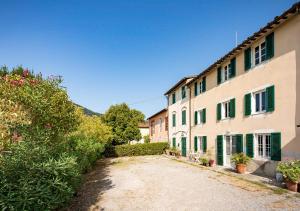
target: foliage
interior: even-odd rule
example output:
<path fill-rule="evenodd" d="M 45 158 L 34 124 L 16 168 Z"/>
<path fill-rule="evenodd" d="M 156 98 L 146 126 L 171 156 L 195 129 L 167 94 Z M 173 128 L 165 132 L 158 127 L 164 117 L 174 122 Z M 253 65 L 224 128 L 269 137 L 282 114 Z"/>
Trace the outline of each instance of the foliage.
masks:
<path fill-rule="evenodd" d="M 27 70 L 20 67 L 14 69 L 10 72 L 5 68 L 1 70 L 3 76 L 0 79 L 0 99 L 8 102 L 12 102 L 10 108 L 6 108 L 0 107 L 0 112 L 7 116 L 13 116 L 14 107 L 19 108 L 17 115 L 24 112 L 23 116 L 26 117 L 26 124 L 22 124 L 22 120 L 19 124 L 10 124 L 6 133 L 12 135 L 14 133 L 23 138 L 27 137 L 32 141 L 54 142 L 61 139 L 58 138 L 72 131 L 77 127 L 78 123 L 74 105 L 70 100 L 65 90 L 59 85 L 63 80 L 59 77 L 51 77 L 44 79 L 39 75 L 34 75 Z M 7 127 L 0 121 L 1 128 Z M 13 122 L 11 118 L 6 121 Z M 1 142 L 6 141 L 1 138 Z"/>
<path fill-rule="evenodd" d="M 181 153 L 180 150 L 179 151 L 176 147 L 172 147 L 169 151 L 170 155 L 180 156 Z"/>
<path fill-rule="evenodd" d="M 233 154 L 231 158 L 231 163 L 232 161 L 235 165 L 242 164 L 247 165 L 250 161 L 252 159 L 243 153 L 236 153 L 234 154 Z"/>
<path fill-rule="evenodd" d="M 84 114 L 82 109 L 78 108 L 77 107 L 76 112 L 80 123 L 76 131 L 72 133 L 74 135 L 72 136 L 77 136 L 86 138 L 90 140 L 93 140 L 97 142 L 105 144 L 111 141 L 112 135 L 112 130 L 110 126 L 105 125 L 102 121 L 100 117 L 96 116 L 88 116 Z"/>
<path fill-rule="evenodd" d="M 132 156 L 151 155 L 156 155 L 163 154 L 165 150 L 169 147 L 168 143 L 161 142 L 159 143 L 155 143 L 139 144 L 131 145 L 127 144 L 115 146 L 113 152 L 111 152 L 111 156 L 115 156 L 119 157 L 124 156 Z"/>
<path fill-rule="evenodd" d="M 102 117 L 103 122 L 110 126 L 112 129 L 113 136 L 112 141 L 113 145 L 116 145 L 128 143 L 133 140 L 140 140 L 141 138 L 141 134 L 138 125 L 139 122 L 143 122 L 145 117 L 141 112 L 134 109 L 130 109 L 128 105 L 124 103 L 123 104 L 119 104 L 111 106 L 108 110 Z"/>
<path fill-rule="evenodd" d="M 207 166 L 209 163 L 209 159 L 206 157 L 200 157 L 199 160 L 202 165 Z"/>
<path fill-rule="evenodd" d="M 75 188 L 79 183 L 80 177 L 78 165 L 76 162 L 76 157 L 63 153 L 55 156 L 49 152 L 46 146 L 33 144 L 29 142 L 23 142 L 11 147 L 11 153 L 0 158 L 0 208 L 3 210 L 48 210 L 56 208 L 62 205 L 66 201 L 70 199 L 74 193 Z"/>
<path fill-rule="evenodd" d="M 300 160 L 292 160 L 288 161 L 283 161 L 278 164 L 277 169 L 278 172 L 282 173 L 284 178 L 289 181 L 296 183 L 298 183 L 300 179 Z"/>
<path fill-rule="evenodd" d="M 79 184 L 82 172 L 88 170 L 102 154 L 106 144 L 110 142 L 112 136 L 110 127 L 103 124 L 99 117 L 87 117 L 80 111 L 75 112 L 76 108 L 69 98 L 64 88 L 60 86 L 61 78 L 53 77 L 46 79 L 20 67 L 16 68 L 10 71 L 4 66 L 0 71 L 0 170 L 0 210 L 53 210 L 58 208 L 71 198 Z"/>
<path fill-rule="evenodd" d="M 144 139 L 144 143 L 150 143 L 150 139 L 149 135 L 146 135 L 142 138 Z"/>

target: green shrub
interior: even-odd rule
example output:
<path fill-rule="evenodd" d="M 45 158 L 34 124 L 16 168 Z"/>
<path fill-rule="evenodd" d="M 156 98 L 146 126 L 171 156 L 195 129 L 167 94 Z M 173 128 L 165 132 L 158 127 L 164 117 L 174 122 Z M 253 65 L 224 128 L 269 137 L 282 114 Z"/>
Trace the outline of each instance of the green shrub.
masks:
<path fill-rule="evenodd" d="M 131 145 L 127 144 L 115 146 L 112 150 L 114 152 L 111 152 L 111 156 L 120 156 L 118 157 L 125 156 L 132 156 L 151 155 L 156 155 L 163 154 L 163 153 L 169 146 L 169 144 L 164 142 L 160 143 L 151 143 L 139 144 Z"/>
<path fill-rule="evenodd" d="M 283 161 L 278 164 L 277 169 L 278 172 L 282 173 L 284 178 L 289 181 L 296 183 L 298 183 L 300 179 L 300 160 L 292 160 L 288 161 Z"/>
<path fill-rule="evenodd" d="M 80 171 L 76 161 L 77 157 L 65 153 L 58 155 L 51 155 L 46 147 L 42 145 L 35 145 L 28 143 L 20 143 L 18 146 L 14 146 L 9 154 L 0 157 L 0 210 L 47 210 L 54 209 L 62 205 L 72 197 L 80 181 Z"/>
<path fill-rule="evenodd" d="M 236 153 L 232 155 L 231 160 L 235 165 L 240 164 L 242 164 L 247 165 L 250 161 L 252 159 L 243 153 Z"/>

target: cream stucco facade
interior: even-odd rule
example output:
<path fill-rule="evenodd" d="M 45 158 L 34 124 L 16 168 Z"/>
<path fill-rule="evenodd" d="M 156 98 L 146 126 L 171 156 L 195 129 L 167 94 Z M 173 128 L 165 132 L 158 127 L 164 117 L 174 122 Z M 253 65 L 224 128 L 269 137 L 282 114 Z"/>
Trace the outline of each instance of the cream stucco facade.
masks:
<path fill-rule="evenodd" d="M 187 77 L 178 82 L 170 91 L 166 93 L 168 100 L 168 106 L 169 128 L 169 142 L 171 147 L 175 147 L 180 150 L 183 156 L 187 156 L 191 150 L 190 139 L 190 89 L 186 85 L 189 81 L 193 79 L 193 77 Z M 185 92 L 185 98 L 182 97 L 182 92 L 184 88 Z M 173 96 L 175 93 L 175 104 L 173 101 Z M 185 121 L 183 120 L 184 116 L 183 117 L 183 112 L 185 112 Z M 175 121 L 174 119 L 175 116 Z"/>
<path fill-rule="evenodd" d="M 298 3 L 268 24 L 258 32 L 254 34 L 234 49 L 197 76 L 184 78 L 175 85 L 165 94 L 168 98 L 169 134 L 169 142 L 172 147 L 175 138 L 177 149 L 182 150 L 182 138 L 186 138 L 186 155 L 200 150 L 212 159 L 219 165 L 232 166 L 230 159 L 233 153 L 243 152 L 253 158 L 248 170 L 260 174 L 274 175 L 279 161 L 289 159 L 300 159 L 300 17 L 299 13 L 300 3 Z M 182 110 L 186 110 L 186 124 L 182 124 Z M 182 99 L 182 89 L 186 85 L 186 97 Z M 176 115 L 176 124 L 174 125 L 172 115 Z M 176 96 L 176 103 L 172 102 L 174 92 Z"/>
<path fill-rule="evenodd" d="M 259 157 L 259 147 L 258 138 L 259 134 L 264 134 L 281 133 L 281 160 L 300 158 L 300 115 L 299 113 L 300 107 L 300 30 L 300 15 L 296 15 L 276 28 L 268 31 L 265 36 L 252 43 L 236 54 L 226 60 L 212 70 L 208 72 L 195 81 L 199 83 L 205 75 L 206 79 L 206 91 L 196 96 L 192 92 L 191 97 L 191 114 L 199 109 L 206 108 L 206 123 L 196 125 L 192 120 L 191 127 L 191 137 L 200 136 L 207 136 L 207 150 L 212 153 L 217 161 L 217 135 L 223 135 L 223 165 L 230 165 L 230 161 L 226 160 L 227 153 L 226 148 L 230 151 L 226 143 L 225 136 L 239 134 L 243 135 L 243 152 L 246 152 L 246 134 L 253 134 L 254 150 L 254 156 L 250 169 L 257 172 L 272 175 L 274 174 L 277 161 L 272 161 L 271 159 Z M 250 116 L 245 116 L 245 95 L 249 93 L 255 93 L 274 85 L 274 97 L 275 107 L 273 112 L 253 112 Z M 274 56 L 270 59 L 263 62 L 254 66 L 255 48 L 257 45 L 265 41 L 267 35 L 274 31 Z M 236 76 L 220 84 L 217 83 L 218 67 L 228 63 L 234 56 L 236 59 Z M 234 98 L 235 100 L 235 117 L 222 120 L 217 120 L 217 104 Z M 244 66 L 245 62 L 244 50 L 251 46 L 251 61 L 252 65 L 250 69 L 246 71 Z M 255 99 L 251 98 L 252 106 L 252 111 L 255 110 Z M 192 91 L 194 83 L 194 81 L 188 85 Z"/>

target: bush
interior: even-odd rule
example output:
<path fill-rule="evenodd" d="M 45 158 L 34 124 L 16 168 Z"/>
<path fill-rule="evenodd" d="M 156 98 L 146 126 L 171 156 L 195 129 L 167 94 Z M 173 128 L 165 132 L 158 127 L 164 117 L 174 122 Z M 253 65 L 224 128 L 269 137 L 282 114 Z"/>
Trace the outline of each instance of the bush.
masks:
<path fill-rule="evenodd" d="M 247 165 L 250 161 L 252 159 L 243 153 L 235 153 L 237 154 L 233 154 L 231 158 L 231 160 L 235 165 L 242 164 Z"/>
<path fill-rule="evenodd" d="M 57 208 L 70 199 L 73 195 L 80 181 L 80 171 L 76 162 L 77 158 L 74 156 L 64 153 L 58 155 L 50 154 L 48 149 L 44 146 L 24 142 L 15 146 L 11 149 L 11 153 L 0 157 L 0 210 L 48 210 Z"/>
<path fill-rule="evenodd" d="M 282 173 L 284 178 L 289 181 L 296 183 L 298 183 L 300 179 L 300 160 L 292 160 L 288 161 L 283 161 L 278 164 L 277 169 L 278 172 Z"/>
<path fill-rule="evenodd" d="M 119 157 L 126 156 L 132 156 L 151 155 L 156 155 L 163 154 L 165 150 L 169 147 L 169 144 L 164 142 L 160 143 L 150 143 L 142 144 L 128 145 L 130 144 L 119 145 L 111 148 L 110 155 L 111 156 L 115 156 Z"/>

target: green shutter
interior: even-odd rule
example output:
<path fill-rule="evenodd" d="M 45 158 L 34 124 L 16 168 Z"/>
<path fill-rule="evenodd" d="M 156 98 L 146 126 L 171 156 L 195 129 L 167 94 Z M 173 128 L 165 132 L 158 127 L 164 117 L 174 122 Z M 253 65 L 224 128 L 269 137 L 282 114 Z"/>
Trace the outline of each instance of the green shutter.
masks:
<path fill-rule="evenodd" d="M 197 142 L 198 140 L 196 135 L 194 138 L 194 152 L 197 152 L 198 151 L 198 147 Z"/>
<path fill-rule="evenodd" d="M 176 145 L 176 138 L 173 138 L 173 141 L 172 139 L 173 143 L 172 144 L 175 149 Z"/>
<path fill-rule="evenodd" d="M 202 112 L 202 117 L 201 121 L 202 123 L 206 123 L 206 109 L 203 109 Z"/>
<path fill-rule="evenodd" d="M 271 160 L 277 161 L 281 161 L 281 133 L 272 133 L 271 136 Z"/>
<path fill-rule="evenodd" d="M 197 96 L 198 94 L 198 83 L 196 81 L 194 84 L 194 96 Z"/>
<path fill-rule="evenodd" d="M 232 118 L 236 117 L 235 116 L 235 98 L 234 98 L 230 100 L 229 109 L 229 116 Z"/>
<path fill-rule="evenodd" d="M 186 92 L 185 87 L 184 85 L 181 89 L 182 97 L 183 100 L 186 96 Z"/>
<path fill-rule="evenodd" d="M 206 153 L 207 149 L 207 137 L 205 136 L 203 136 L 202 139 L 203 148 L 203 152 Z"/>
<path fill-rule="evenodd" d="M 197 125 L 198 121 L 198 114 L 197 116 L 198 112 L 196 110 L 194 113 L 194 124 Z"/>
<path fill-rule="evenodd" d="M 275 110 L 275 90 L 274 86 L 271 86 L 266 89 L 267 99 L 267 112 L 271 112 Z"/>
<path fill-rule="evenodd" d="M 182 113 L 182 125 L 186 125 L 186 110 L 183 110 Z"/>
<path fill-rule="evenodd" d="M 176 114 L 173 114 L 172 117 L 172 124 L 174 128 L 176 125 Z"/>
<path fill-rule="evenodd" d="M 218 67 L 217 72 L 217 84 L 220 84 L 221 82 L 221 67 Z"/>
<path fill-rule="evenodd" d="M 221 120 L 221 103 L 218 103 L 217 106 L 217 120 Z"/>
<path fill-rule="evenodd" d="M 174 92 L 172 95 L 172 104 L 175 104 L 176 102 L 176 94 Z"/>
<path fill-rule="evenodd" d="M 251 47 L 247 48 L 244 52 L 244 65 L 245 71 L 249 70 L 251 67 Z"/>
<path fill-rule="evenodd" d="M 230 64 L 230 69 L 229 78 L 231 78 L 235 77 L 236 73 L 236 58 L 232 58 L 234 59 L 231 59 Z"/>
<path fill-rule="evenodd" d="M 251 93 L 249 93 L 245 95 L 244 98 L 244 114 L 245 116 L 249 116 L 251 113 Z"/>
<path fill-rule="evenodd" d="M 219 165 L 223 165 L 223 137 L 222 135 L 218 135 L 217 138 L 217 164 Z"/>
<path fill-rule="evenodd" d="M 253 134 L 246 134 L 246 155 L 252 158 L 254 157 L 254 145 L 253 138 Z"/>
<path fill-rule="evenodd" d="M 272 33 L 267 36 L 266 37 L 266 57 L 267 59 L 271 59 L 274 55 L 274 32 Z"/>
<path fill-rule="evenodd" d="M 238 134 L 234 137 L 236 137 L 236 152 L 238 153 L 242 153 L 243 151 L 243 135 L 242 134 Z"/>
<path fill-rule="evenodd" d="M 203 77 L 202 84 L 202 92 L 205 92 L 206 90 L 206 77 Z"/>

